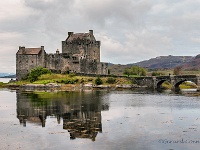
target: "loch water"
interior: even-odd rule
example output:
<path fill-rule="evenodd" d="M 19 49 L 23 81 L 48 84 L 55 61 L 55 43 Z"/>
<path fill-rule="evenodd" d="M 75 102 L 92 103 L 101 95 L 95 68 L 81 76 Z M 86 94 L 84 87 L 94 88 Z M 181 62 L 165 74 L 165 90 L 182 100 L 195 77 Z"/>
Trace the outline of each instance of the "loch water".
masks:
<path fill-rule="evenodd" d="M 146 150 L 175 149 L 187 150 L 191 149 L 196 150 L 200 148 L 200 97 L 185 96 L 180 94 L 160 93 L 155 93 L 147 92 L 139 93 L 132 91 L 96 91 L 74 92 L 24 92 L 1 89 L 0 94 L 0 150 L 12 150 L 16 149 L 25 150 L 50 150 L 59 149 L 82 150 Z"/>

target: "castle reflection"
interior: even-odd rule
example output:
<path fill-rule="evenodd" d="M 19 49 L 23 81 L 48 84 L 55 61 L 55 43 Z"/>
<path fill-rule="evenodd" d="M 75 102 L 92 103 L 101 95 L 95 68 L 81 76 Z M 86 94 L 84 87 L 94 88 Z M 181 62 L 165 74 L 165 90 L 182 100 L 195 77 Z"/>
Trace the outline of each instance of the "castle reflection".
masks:
<path fill-rule="evenodd" d="M 106 91 L 93 91 L 89 92 L 67 92 L 49 93 L 45 92 L 41 93 L 31 93 L 17 92 L 17 117 L 22 125 L 25 127 L 27 123 L 33 123 L 40 126 L 45 127 L 46 120 L 48 116 L 52 116 L 57 118 L 58 125 L 63 119 L 63 129 L 68 130 L 70 135 L 70 139 L 83 138 L 88 138 L 94 141 L 98 133 L 103 131 L 102 130 L 101 115 L 101 111 L 105 111 L 109 110 L 109 104 L 104 101 L 104 95 L 106 95 Z"/>

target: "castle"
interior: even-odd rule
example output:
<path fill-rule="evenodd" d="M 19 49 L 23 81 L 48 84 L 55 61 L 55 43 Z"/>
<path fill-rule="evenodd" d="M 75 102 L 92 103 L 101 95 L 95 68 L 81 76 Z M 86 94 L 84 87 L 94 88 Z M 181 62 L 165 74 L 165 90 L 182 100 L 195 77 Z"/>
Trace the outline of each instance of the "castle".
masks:
<path fill-rule="evenodd" d="M 20 46 L 19 49 L 16 54 L 16 79 L 19 80 L 25 79 L 27 75 L 32 69 L 40 66 L 48 69 L 55 73 L 64 73 L 71 72 L 83 74 L 101 74 L 105 75 L 108 74 L 108 65 L 109 64 L 100 62 L 100 41 L 96 41 L 96 40 L 93 34 L 93 30 L 89 30 L 89 33 L 78 33 L 68 32 L 68 36 L 66 40 L 62 42 L 62 53 L 61 53 L 57 50 L 55 54 L 47 54 L 44 49 L 44 45 L 39 48 L 27 48 L 23 46 Z"/>

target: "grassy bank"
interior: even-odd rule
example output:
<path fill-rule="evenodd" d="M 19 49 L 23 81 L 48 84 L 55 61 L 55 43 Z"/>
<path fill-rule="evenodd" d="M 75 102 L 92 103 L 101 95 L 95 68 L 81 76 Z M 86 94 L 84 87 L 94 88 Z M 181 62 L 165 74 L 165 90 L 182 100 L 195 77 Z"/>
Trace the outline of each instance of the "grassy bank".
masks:
<path fill-rule="evenodd" d="M 56 74 L 50 73 L 52 74 L 44 74 L 40 76 L 39 76 L 37 80 L 33 82 L 31 82 L 28 80 L 19 81 L 12 83 L 4 83 L 0 82 L 0 87 L 7 87 L 10 85 L 14 85 L 18 86 L 26 84 L 43 84 L 54 83 L 66 85 L 66 86 L 72 84 L 78 85 L 79 84 L 94 84 L 94 85 L 99 83 L 103 85 L 109 85 L 113 86 L 121 84 L 132 84 L 132 81 L 130 79 L 121 77 L 97 77 L 81 76 L 77 76 L 73 74 Z M 196 85 L 190 82 L 185 82 L 179 86 L 182 89 L 187 89 L 196 88 Z M 171 89 L 172 87 L 172 85 L 168 82 L 164 82 L 161 86 L 165 89 Z M 101 81 L 97 83 L 97 79 Z"/>
<path fill-rule="evenodd" d="M 79 84 L 83 83 L 86 84 L 90 83 L 95 84 L 97 83 L 95 82 L 98 77 L 79 76 L 75 76 L 74 74 L 65 75 L 59 74 L 44 74 L 46 75 L 41 75 L 37 81 L 33 82 L 33 84 L 45 84 L 52 83 L 75 84 Z M 106 85 L 107 84 L 130 84 L 130 82 L 129 80 L 125 78 L 113 77 L 101 77 L 100 79 L 102 80 L 102 84 Z"/>

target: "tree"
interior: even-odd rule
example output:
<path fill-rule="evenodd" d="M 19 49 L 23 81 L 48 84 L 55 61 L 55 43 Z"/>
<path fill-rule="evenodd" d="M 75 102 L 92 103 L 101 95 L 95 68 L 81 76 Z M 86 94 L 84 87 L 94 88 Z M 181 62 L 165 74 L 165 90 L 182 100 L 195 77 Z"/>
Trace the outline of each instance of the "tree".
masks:
<path fill-rule="evenodd" d="M 111 72 L 109 68 L 108 70 L 108 75 L 110 75 L 110 71 Z"/>
<path fill-rule="evenodd" d="M 131 69 L 130 68 L 126 68 L 123 73 L 125 75 L 129 76 L 133 74 Z"/>
<path fill-rule="evenodd" d="M 146 70 L 145 69 L 138 66 L 132 66 L 131 68 L 127 68 L 124 70 L 124 74 L 129 76 L 132 75 L 142 76 L 146 76 Z"/>
<path fill-rule="evenodd" d="M 146 70 L 144 68 L 140 68 L 140 72 L 141 74 L 139 75 L 143 76 L 146 76 Z"/>
<path fill-rule="evenodd" d="M 182 70 L 182 67 L 180 66 L 176 67 L 175 67 L 173 71 L 174 75 L 180 75 Z"/>
<path fill-rule="evenodd" d="M 112 77 L 108 77 L 106 81 L 106 83 L 110 84 L 114 84 L 116 81 L 116 79 Z"/>
<path fill-rule="evenodd" d="M 95 79 L 95 84 L 97 85 L 101 85 L 103 82 L 99 76 Z"/>
<path fill-rule="evenodd" d="M 157 76 L 164 75 L 163 73 L 154 71 L 150 74 L 153 76 Z"/>
<path fill-rule="evenodd" d="M 38 80 L 38 77 L 43 74 L 50 74 L 51 72 L 51 71 L 45 68 L 39 67 L 35 67 L 37 68 L 32 69 L 28 76 L 28 80 L 29 78 L 30 82 L 34 82 L 34 81 Z"/>

